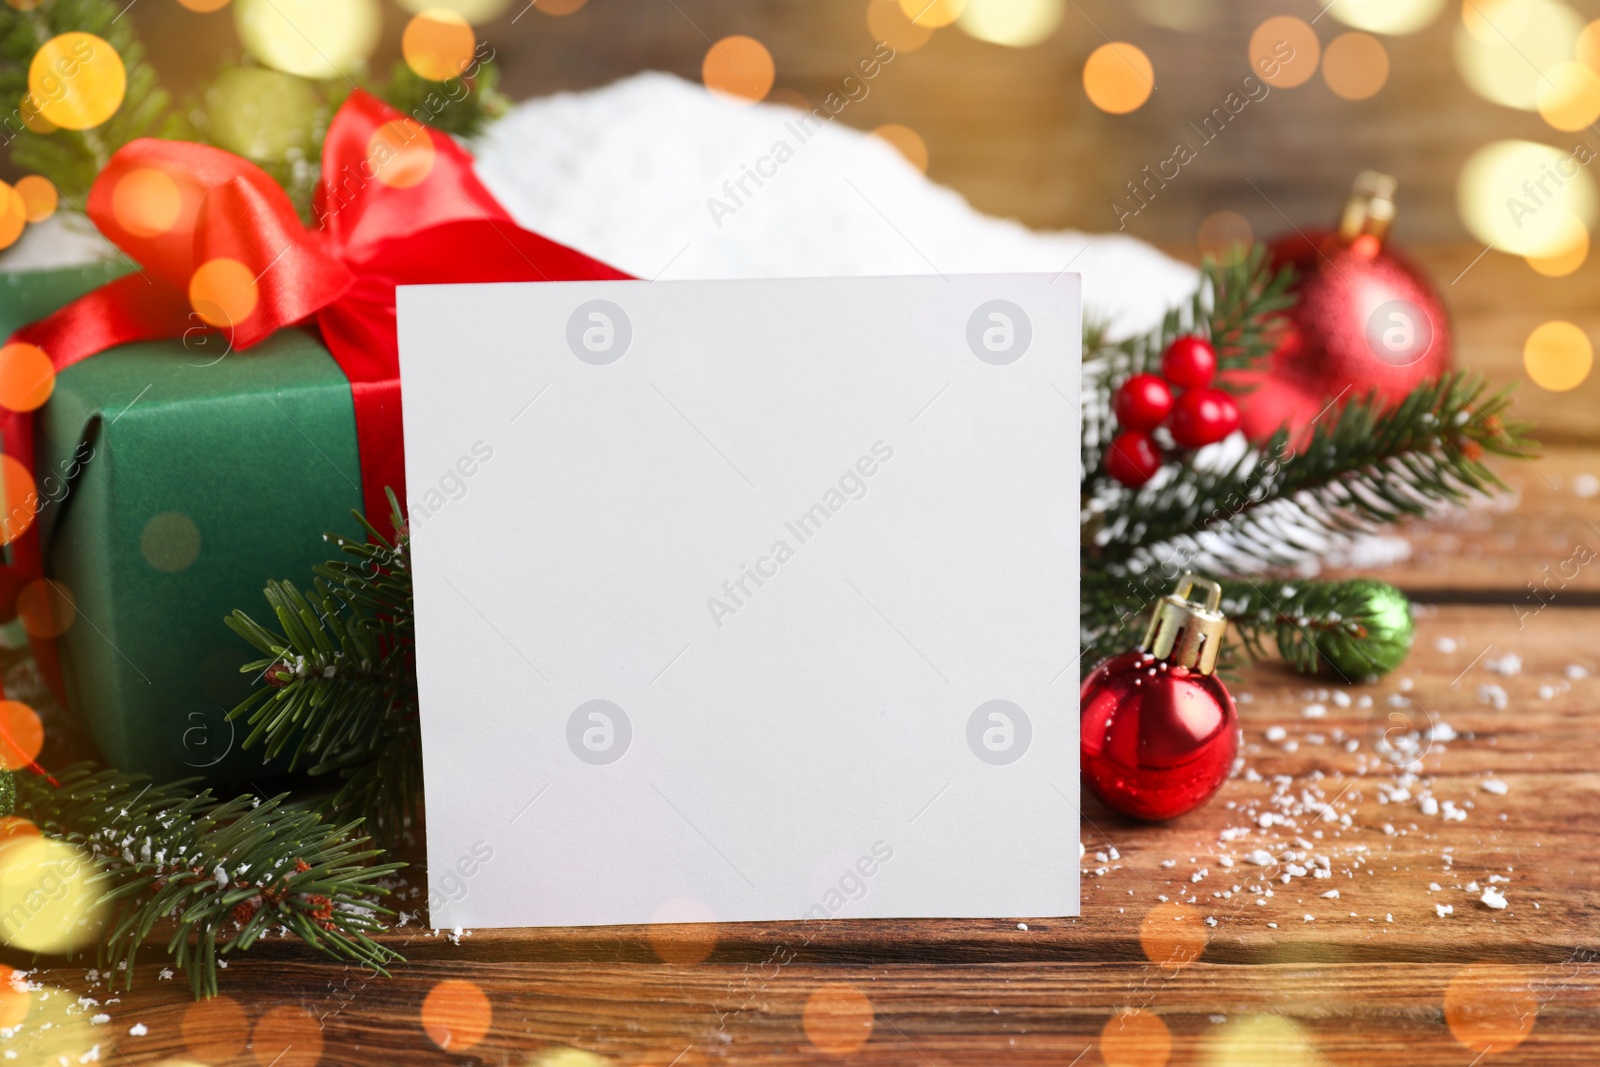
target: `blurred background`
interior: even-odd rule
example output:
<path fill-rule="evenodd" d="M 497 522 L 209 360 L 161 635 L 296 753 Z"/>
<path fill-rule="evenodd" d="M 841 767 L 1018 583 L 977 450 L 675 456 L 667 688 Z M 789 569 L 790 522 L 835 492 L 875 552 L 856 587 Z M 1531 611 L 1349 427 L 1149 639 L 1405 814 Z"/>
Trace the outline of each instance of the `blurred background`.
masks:
<path fill-rule="evenodd" d="M 935 181 L 954 188 L 980 210 L 1042 229 L 1124 230 L 1188 261 L 1237 241 L 1334 224 L 1357 171 L 1376 167 L 1400 180 L 1394 243 L 1421 259 L 1457 317 L 1458 359 L 1507 382 L 1528 380 L 1522 350 L 1532 330 L 1557 317 L 1592 338 L 1597 328 L 1589 241 L 1598 199 L 1589 163 L 1600 150 L 1600 11 L 1551 0 L 924 0 L 743 0 L 419 0 L 318 4 L 313 0 L 136 0 L 127 10 L 167 88 L 196 101 L 219 67 L 244 55 L 240 30 L 257 9 L 305 9 L 303 24 L 319 26 L 316 50 L 354 68 L 383 72 L 404 61 L 402 44 L 415 13 L 443 6 L 466 18 L 477 41 L 491 47 L 512 100 L 595 87 L 646 69 L 669 71 L 739 97 L 818 105 L 882 39 L 899 55 L 840 118 L 861 129 L 880 130 Z M 1541 438 L 1581 437 L 1595 393 L 1586 369 L 1577 382 L 1533 382 L 1543 393 Z"/>

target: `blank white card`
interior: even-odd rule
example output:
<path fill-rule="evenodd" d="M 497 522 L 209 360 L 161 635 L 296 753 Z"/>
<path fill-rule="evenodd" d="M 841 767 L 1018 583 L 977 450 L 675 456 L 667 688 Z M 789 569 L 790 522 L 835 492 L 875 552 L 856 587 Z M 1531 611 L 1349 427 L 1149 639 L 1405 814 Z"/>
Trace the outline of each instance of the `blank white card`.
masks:
<path fill-rule="evenodd" d="M 1068 274 L 693 282 L 592 282 L 404 287 L 399 291 L 399 325 L 415 594 L 432 925 L 443 928 L 860 917 L 1034 917 L 1078 914 L 1078 554 L 1080 279 Z"/>

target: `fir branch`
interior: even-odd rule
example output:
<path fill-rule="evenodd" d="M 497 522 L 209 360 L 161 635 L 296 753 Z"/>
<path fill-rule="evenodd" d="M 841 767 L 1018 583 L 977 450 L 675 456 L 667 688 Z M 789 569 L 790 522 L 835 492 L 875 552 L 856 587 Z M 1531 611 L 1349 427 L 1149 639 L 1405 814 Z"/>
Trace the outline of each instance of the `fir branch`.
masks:
<path fill-rule="evenodd" d="M 389 82 L 377 92 L 393 108 L 420 122 L 459 138 L 469 139 L 479 134 L 494 119 L 505 113 L 511 101 L 498 91 L 499 69 L 493 62 L 485 60 L 473 64 L 468 73 L 444 82 L 431 81 L 417 74 L 404 62 L 396 64 Z"/>
<path fill-rule="evenodd" d="M 142 777 L 123 775 L 78 764 L 57 774 L 59 785 L 28 774 L 17 781 L 18 809 L 46 834 L 85 847 L 97 864 L 96 882 L 109 913 L 99 951 L 100 964 L 123 974 L 124 987 L 131 985 L 138 950 L 163 922 L 171 925 L 166 951 L 188 975 L 196 997 L 216 995 L 218 956 L 244 950 L 278 926 L 332 957 L 368 965 L 381 973 L 400 956 L 371 938 L 389 912 L 373 903 L 386 890 L 379 883 L 404 865 L 371 863 L 382 854 L 355 835 L 357 824 L 328 825 L 315 813 L 285 807 L 281 797 L 265 801 L 246 795 L 222 802 L 207 791 L 193 794 L 181 785 L 155 787 Z"/>
<path fill-rule="evenodd" d="M 1278 656 L 1300 673 L 1313 673 L 1326 663 L 1367 661 L 1369 676 L 1383 673 L 1364 645 L 1382 623 L 1370 615 L 1372 580 L 1363 578 L 1341 581 L 1311 580 L 1223 580 L 1223 611 L 1230 618 L 1229 639 L 1240 644 L 1252 659 L 1266 659 L 1269 637 Z"/>
<path fill-rule="evenodd" d="M 1505 488 L 1482 460 L 1487 453 L 1523 457 L 1536 445 L 1527 439 L 1528 424 L 1508 418 L 1509 389 L 1491 393 L 1481 375 L 1457 371 L 1423 383 L 1395 405 L 1374 393 L 1331 407 L 1303 445 L 1292 448 L 1287 430 L 1218 471 L 1181 467 L 1177 476 L 1127 495 L 1105 517 L 1086 556 L 1110 567 L 1139 569 L 1152 563 L 1207 556 L 1233 568 L 1285 564 L 1326 547 L 1328 536 L 1363 532 L 1474 494 Z"/>
<path fill-rule="evenodd" d="M 116 150 L 133 139 L 147 136 L 181 138 L 187 134 L 182 118 L 171 109 L 168 95 L 160 87 L 128 20 L 119 18 L 120 6 L 110 0 L 46 0 L 30 10 L 18 10 L 10 5 L 0 6 L 0 99 L 11 111 L 0 123 L 14 166 L 40 174 L 52 182 L 66 203 L 81 210 L 90 185 Z M 59 129 L 47 134 L 25 127 L 20 106 L 30 91 L 28 73 L 34 56 L 45 43 L 64 32 L 89 32 L 107 41 L 121 57 L 126 73 L 126 90 L 122 104 L 107 122 L 86 131 Z"/>
<path fill-rule="evenodd" d="M 1195 334 L 1209 339 L 1217 351 L 1219 370 L 1250 368 L 1272 351 L 1280 315 L 1295 302 L 1288 290 L 1295 278 L 1291 269 L 1274 270 L 1267 247 L 1259 245 L 1221 265 L 1208 257 L 1201 265 L 1201 284 L 1189 302 L 1168 311 L 1156 331 L 1111 343 L 1104 323 L 1090 320 L 1084 330 L 1083 421 L 1082 477 L 1085 494 L 1106 483 L 1103 467 L 1104 453 L 1118 432 L 1110 404 L 1115 389 L 1131 375 L 1158 370 L 1163 350 L 1178 336 Z"/>
<path fill-rule="evenodd" d="M 270 583 L 264 592 L 278 624 L 276 631 L 258 623 L 243 611 L 235 611 L 226 623 L 269 658 L 246 664 L 241 671 L 258 674 L 265 683 L 229 714 L 231 719 L 245 718 L 250 728 L 242 747 L 261 745 L 267 760 L 289 753 L 291 769 L 303 766 L 313 775 L 339 774 L 345 781 L 327 809 L 339 817 L 361 817 L 383 845 L 394 845 L 420 809 L 422 793 L 420 730 L 416 694 L 412 592 L 408 540 L 403 533 L 392 545 L 362 516 L 355 514 L 370 536 L 364 543 L 329 535 L 344 557 L 319 566 L 309 594 L 284 581 Z M 391 491 L 394 526 L 401 529 L 403 520 Z"/>

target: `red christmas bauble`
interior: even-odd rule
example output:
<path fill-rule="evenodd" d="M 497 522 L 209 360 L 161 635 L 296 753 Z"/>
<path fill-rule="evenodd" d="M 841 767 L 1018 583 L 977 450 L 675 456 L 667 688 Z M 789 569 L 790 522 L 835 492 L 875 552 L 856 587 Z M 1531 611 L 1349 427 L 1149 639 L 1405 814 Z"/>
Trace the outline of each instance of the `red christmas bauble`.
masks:
<path fill-rule="evenodd" d="M 1393 180 L 1367 172 L 1358 181 L 1340 230 L 1288 234 L 1269 245 L 1274 266 L 1295 268 L 1297 304 L 1287 316 L 1283 338 L 1263 369 L 1230 374 L 1230 382 L 1256 387 L 1243 400 L 1242 424 L 1247 436 L 1258 443 L 1286 424 L 1298 438 L 1334 398 L 1358 396 L 1372 390 L 1395 403 L 1421 383 L 1450 369 L 1452 346 L 1449 318 L 1436 289 L 1419 267 L 1383 241 L 1393 214 Z"/>
<path fill-rule="evenodd" d="M 1136 818 L 1156 821 L 1175 817 L 1202 805 L 1218 790 L 1230 772 L 1238 747 L 1237 712 L 1232 698 L 1215 674 L 1198 672 L 1137 649 L 1118 655 L 1097 666 L 1081 686 L 1081 773 L 1086 785 L 1110 807 Z"/>
<path fill-rule="evenodd" d="M 1176 401 L 1170 419 L 1169 428 L 1175 441 L 1186 448 L 1197 448 L 1220 441 L 1239 428 L 1241 417 L 1239 406 L 1231 395 L 1219 389 L 1200 388 L 1190 390 Z"/>
<path fill-rule="evenodd" d="M 1167 418 L 1173 407 L 1173 394 L 1167 382 L 1153 374 L 1143 373 L 1131 376 L 1118 389 L 1113 399 L 1113 409 L 1119 425 L 1128 430 L 1151 430 Z"/>
<path fill-rule="evenodd" d="M 1160 468 L 1162 461 L 1162 453 L 1150 433 L 1140 430 L 1130 430 L 1121 434 L 1114 439 L 1105 457 L 1105 465 L 1107 473 L 1125 486 L 1136 488 L 1148 482 Z"/>
<path fill-rule="evenodd" d="M 1215 375 L 1217 362 L 1215 350 L 1209 341 L 1195 335 L 1184 335 L 1174 339 L 1164 351 L 1161 362 L 1162 374 L 1171 385 L 1183 388 L 1199 388 L 1209 385 Z"/>

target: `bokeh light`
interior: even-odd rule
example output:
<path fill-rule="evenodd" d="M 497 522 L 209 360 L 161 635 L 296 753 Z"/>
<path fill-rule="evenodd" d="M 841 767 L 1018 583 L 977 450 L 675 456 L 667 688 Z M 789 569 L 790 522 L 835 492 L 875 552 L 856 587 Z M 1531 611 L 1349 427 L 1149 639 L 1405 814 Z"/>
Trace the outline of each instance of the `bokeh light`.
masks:
<path fill-rule="evenodd" d="M 323 1045 L 323 1026 L 303 1008 L 285 1005 L 267 1011 L 256 1023 L 251 1034 L 250 1049 L 258 1067 L 316 1067 L 322 1059 Z"/>
<path fill-rule="evenodd" d="M 1100 1054 L 1107 1067 L 1164 1067 L 1171 1055 L 1172 1039 L 1170 1031 L 1161 1018 L 1151 1012 L 1141 1010 L 1121 1011 L 1106 1022 L 1101 1032 L 1100 1041 Z"/>
<path fill-rule="evenodd" d="M 155 237 L 168 231 L 177 223 L 182 207 L 182 198 L 176 182 L 164 171 L 151 168 L 136 168 L 120 177 L 112 191 L 112 211 L 115 222 L 132 236 L 144 238 Z"/>
<path fill-rule="evenodd" d="M 55 132 L 59 127 L 45 118 L 42 112 L 42 104 L 31 91 L 23 94 L 18 110 L 18 114 L 27 128 L 37 133 L 48 134 Z"/>
<path fill-rule="evenodd" d="M 1165 969 L 1179 969 L 1199 959 L 1205 950 L 1208 939 L 1206 929 L 1198 913 L 1173 901 L 1159 903 L 1147 912 L 1140 924 L 1139 935 L 1142 949 L 1149 960 Z"/>
<path fill-rule="evenodd" d="M 21 198 L 26 214 L 26 218 L 29 223 L 42 222 L 53 214 L 58 206 L 59 196 L 55 187 L 49 180 L 39 175 L 27 175 L 16 182 L 15 189 Z"/>
<path fill-rule="evenodd" d="M 312 79 L 348 78 L 357 73 L 378 43 L 382 19 L 377 0 L 239 0 L 234 6 L 237 29 L 244 46 L 261 62 L 280 71 Z"/>
<path fill-rule="evenodd" d="M 867 10 L 867 21 L 869 32 L 874 40 L 885 42 L 898 52 L 912 52 L 922 47 L 931 37 L 934 31 L 929 27 L 913 23 L 902 9 L 898 0 L 870 0 Z"/>
<path fill-rule="evenodd" d="M 27 767 L 37 759 L 43 747 L 44 733 L 42 721 L 37 713 L 27 704 L 10 700 L 0 700 L 0 768 L 13 771 Z"/>
<path fill-rule="evenodd" d="M 546 15 L 557 16 L 565 16 L 575 13 L 585 5 L 588 0 L 540 0 L 534 5 L 535 9 Z"/>
<path fill-rule="evenodd" d="M 1327 1060 L 1319 1053 L 1295 1024 L 1280 1015 L 1258 1015 L 1235 1016 L 1213 1031 L 1202 1062 L 1210 1067 L 1324 1067 Z"/>
<path fill-rule="evenodd" d="M 872 1036 L 876 1014 L 869 998 L 851 984 L 844 982 L 830 982 L 810 994 L 804 1006 L 802 1017 L 803 1029 L 810 1044 L 823 1053 L 833 1056 L 848 1056 L 862 1048 Z"/>
<path fill-rule="evenodd" d="M 126 71 L 121 57 L 109 43 L 95 34 L 71 32 L 56 36 L 44 44 L 34 56 L 29 69 L 29 89 L 40 105 L 40 112 L 54 125 L 71 130 L 86 130 L 105 123 L 120 107 L 126 93 Z"/>
<path fill-rule="evenodd" d="M 1476 151 L 1464 165 L 1457 179 L 1457 209 L 1468 230 L 1484 243 L 1500 250 L 1526 256 L 1550 256 L 1571 247 L 1573 222 L 1588 230 L 1594 223 L 1597 204 L 1595 186 L 1581 158 L 1542 144 L 1510 140 L 1491 143 Z"/>
<path fill-rule="evenodd" d="M 1060 25 L 1064 14 L 1064 0 L 968 0 L 958 20 L 959 27 L 974 38 L 1001 45 L 1020 48 L 1038 44 L 1052 35 Z"/>
<path fill-rule="evenodd" d="M 1252 34 L 1248 48 L 1248 55 L 1252 69 L 1266 82 L 1276 88 L 1291 88 L 1303 84 L 1314 75 L 1320 56 L 1320 46 L 1315 30 L 1303 20 L 1292 16 L 1283 15 L 1269 18 L 1260 23 Z"/>
<path fill-rule="evenodd" d="M 318 123 L 317 111 L 325 106 L 317 86 L 303 78 L 268 68 L 251 65 L 225 68 L 204 95 L 212 143 L 255 161 L 280 162 L 312 151 L 311 131 Z"/>
<path fill-rule="evenodd" d="M 4 493 L 0 505 L 3 509 L 4 520 L 0 522 L 0 544 L 9 544 L 29 529 L 38 513 L 39 506 L 36 494 L 36 484 L 29 468 L 9 455 L 0 455 L 0 493 Z"/>
<path fill-rule="evenodd" d="M 1582 24 L 1580 17 L 1565 5 L 1548 0 L 1469 0 L 1453 36 L 1453 53 L 1458 70 L 1470 88 L 1489 101 L 1529 112 L 1537 108 L 1539 89 L 1547 71 L 1573 56 Z"/>
<path fill-rule="evenodd" d="M 193 564 L 201 549 L 201 534 L 193 520 L 179 511 L 160 512 L 148 519 L 141 532 L 140 543 L 141 553 L 151 566 L 165 573 L 180 573 Z"/>
<path fill-rule="evenodd" d="M 424 181 L 432 171 L 436 158 L 436 150 L 431 135 L 425 127 L 409 118 L 400 118 L 383 124 L 373 134 L 368 143 L 368 160 L 378 180 L 391 188 L 410 188 Z"/>
<path fill-rule="evenodd" d="M 1201 256 L 1209 256 L 1221 263 L 1235 261 L 1254 240 L 1253 228 L 1245 217 L 1233 211 L 1221 210 L 1210 214 L 1203 219 L 1197 231 L 1197 247 Z"/>
<path fill-rule="evenodd" d="M 21 625 L 31 637 L 46 639 L 58 637 L 69 629 L 76 616 L 75 598 L 68 587 L 58 579 L 38 578 L 28 583 L 18 592 L 16 606 Z"/>
<path fill-rule="evenodd" d="M 769 51 L 758 41 L 748 36 L 736 35 L 718 40 L 707 52 L 702 63 L 703 83 L 713 95 L 725 101 L 741 105 L 754 103 L 763 99 L 771 89 L 775 78 L 775 64 Z"/>
<path fill-rule="evenodd" d="M 921 136 L 909 127 L 899 124 L 887 124 L 872 130 L 872 135 L 890 143 L 913 167 L 922 172 L 926 172 L 929 158 L 927 147 Z"/>
<path fill-rule="evenodd" d="M 446 9 L 459 15 L 472 25 L 479 26 L 498 17 L 510 7 L 511 0 L 397 0 L 401 7 L 413 14 L 421 14 L 432 9 Z M 582 7 L 586 0 L 539 0 L 533 6 L 538 10 L 551 15 L 565 15 L 576 11 Z"/>
<path fill-rule="evenodd" d="M 475 1047 L 483 1040 L 492 1021 L 492 1007 L 488 997 L 477 984 L 466 980 L 448 979 L 436 983 L 425 997 L 420 1009 L 421 1023 L 426 1034 L 436 1047 L 448 1051 L 461 1051 Z"/>
<path fill-rule="evenodd" d="M 1541 117 L 1555 129 L 1572 132 L 1584 129 L 1600 118 L 1600 74 L 1585 64 L 1572 61 L 1563 61 L 1550 68 L 1536 86 L 1536 105 Z"/>
<path fill-rule="evenodd" d="M 0 819 L 0 844 L 11 838 L 29 836 L 40 836 L 40 832 L 36 825 L 26 818 L 12 815 Z"/>
<path fill-rule="evenodd" d="M 1585 262 L 1590 246 L 1589 234 L 1575 218 L 1567 216 L 1570 236 L 1557 250 L 1545 255 L 1525 257 L 1530 267 L 1538 273 L 1548 277 L 1562 277 L 1575 272 Z"/>
<path fill-rule="evenodd" d="M 178 0 L 182 6 L 194 12 L 204 14 L 219 11 L 228 4 L 231 0 Z"/>
<path fill-rule="evenodd" d="M 1126 42 L 1111 42 L 1097 47 L 1086 60 L 1083 72 L 1083 84 L 1090 101 L 1100 110 L 1113 114 L 1124 114 L 1136 110 L 1146 102 L 1154 89 L 1154 73 L 1152 64 L 1144 52 L 1134 45 Z"/>
<path fill-rule="evenodd" d="M 29 1012 L 31 998 L 24 978 L 15 969 L 0 963 L 0 1030 L 11 1030 L 21 1024 Z"/>
<path fill-rule="evenodd" d="M 692 965 L 704 962 L 714 952 L 718 939 L 715 913 L 702 901 L 687 897 L 677 897 L 664 902 L 652 914 L 651 925 L 646 927 L 646 934 L 657 957 L 668 964 Z"/>
<path fill-rule="evenodd" d="M 1356 29 L 1387 35 L 1401 35 L 1416 32 L 1434 21 L 1446 7 L 1446 0 L 1334 0 L 1327 12 L 1340 21 Z"/>
<path fill-rule="evenodd" d="M 253 313 L 259 302 L 259 291 L 252 269 L 241 261 L 226 257 L 218 257 L 201 264 L 192 274 L 188 290 L 190 303 L 196 314 L 210 326 L 226 329 L 242 324 Z"/>
<path fill-rule="evenodd" d="M 0 248 L 8 247 L 19 238 L 25 227 L 27 219 L 27 212 L 24 200 L 13 186 L 0 181 Z"/>
<path fill-rule="evenodd" d="M 64 954 L 94 941 L 100 933 L 104 909 L 93 859 L 77 847 L 55 838 L 20 836 L 0 844 L 0 914 L 7 915 L 7 922 L 0 925 L 0 941 L 17 950 L 47 954 Z"/>
<path fill-rule="evenodd" d="M 441 8 L 434 8 L 412 17 L 405 28 L 402 38 L 402 53 L 407 64 L 418 77 L 431 81 L 442 82 L 461 75 L 472 63 L 476 44 L 475 35 L 468 21 L 457 13 Z"/>
<path fill-rule="evenodd" d="M 1590 21 L 1580 32 L 1574 50 L 1574 58 L 1600 73 L 1600 20 Z"/>
<path fill-rule="evenodd" d="M 919 25 L 931 28 L 943 27 L 955 22 L 962 15 L 968 0 L 899 0 L 900 5 L 907 18 Z"/>
<path fill-rule="evenodd" d="M 1591 371 L 1593 363 L 1593 348 L 1585 333 L 1573 323 L 1562 321 L 1551 321 L 1542 324 L 1533 330 L 1524 345 L 1523 354 L 1524 367 L 1530 378 L 1543 389 L 1556 392 L 1568 391 L 1583 383 Z"/>
<path fill-rule="evenodd" d="M 196 1002 L 185 1007 L 180 1027 L 181 1035 L 188 1051 L 199 1060 L 212 1063 L 228 1061 L 243 1053 L 249 1034 L 248 1014 L 238 1001 L 228 995 L 220 995 L 210 999 Z"/>
<path fill-rule="evenodd" d="M 1527 28 L 1532 10 L 1531 0 L 1462 0 L 1461 7 L 1462 27 L 1476 38 L 1486 44 L 1497 45 L 1513 40 Z"/>
<path fill-rule="evenodd" d="M 25 342 L 11 342 L 0 347 L 0 406 L 16 412 L 32 411 L 43 405 L 52 394 L 55 381 L 55 372 L 49 357 L 41 347 Z"/>
<path fill-rule="evenodd" d="M 1323 77 L 1332 92 L 1347 100 L 1363 100 L 1375 95 L 1386 83 L 1390 67 L 1387 51 L 1379 40 L 1367 33 L 1352 32 L 1341 35 L 1329 43 L 1322 60 Z"/>
<path fill-rule="evenodd" d="M 42 984 L 22 991 L 27 1012 L 23 1025 L 0 1041 L 4 1064 L 32 1067 L 105 1063 L 108 1043 L 93 1022 L 91 1014 L 85 1010 L 79 994 L 58 987 Z M 13 990 L 6 990 L 7 999 L 15 994 Z"/>
<path fill-rule="evenodd" d="M 1463 968 L 1449 982 L 1444 995 L 1444 1016 L 1452 1035 L 1461 1043 L 1481 1055 L 1487 1052 L 1504 1053 L 1522 1043 L 1533 1030 L 1540 1008 L 1539 998 L 1533 993 L 1531 975 L 1517 966 L 1491 963 L 1476 963 Z"/>
<path fill-rule="evenodd" d="M 1210 26 L 1216 19 L 1219 7 L 1219 0 L 1134 0 L 1133 6 L 1139 17 L 1152 25 L 1182 32 L 1193 32 Z"/>

